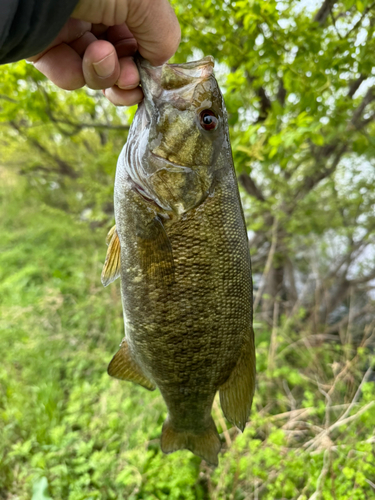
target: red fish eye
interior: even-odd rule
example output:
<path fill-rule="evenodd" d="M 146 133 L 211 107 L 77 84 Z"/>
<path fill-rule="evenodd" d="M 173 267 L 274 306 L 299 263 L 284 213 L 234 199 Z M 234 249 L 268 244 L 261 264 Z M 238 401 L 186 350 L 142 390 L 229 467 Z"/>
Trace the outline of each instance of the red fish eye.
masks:
<path fill-rule="evenodd" d="M 218 119 L 212 110 L 203 110 L 200 114 L 200 124 L 204 130 L 215 130 L 218 124 Z"/>

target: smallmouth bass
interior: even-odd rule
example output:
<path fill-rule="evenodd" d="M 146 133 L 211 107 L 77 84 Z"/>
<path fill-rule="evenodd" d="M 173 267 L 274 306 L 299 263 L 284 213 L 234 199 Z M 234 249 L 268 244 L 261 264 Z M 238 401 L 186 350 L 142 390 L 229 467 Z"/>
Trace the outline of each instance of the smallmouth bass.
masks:
<path fill-rule="evenodd" d="M 144 99 L 139 105 L 117 165 L 115 185 L 115 226 L 108 235 L 108 250 L 101 281 L 106 286 L 120 275 L 125 328 L 125 337 L 107 369 L 111 376 L 137 383 L 150 390 L 158 387 L 168 408 L 168 415 L 162 429 L 161 448 L 166 453 L 186 448 L 216 466 L 221 443 L 211 412 L 215 394 L 219 389 L 222 411 L 230 422 L 243 431 L 250 413 L 255 384 L 255 353 L 252 323 L 252 286 L 250 258 L 246 228 L 232 158 L 225 105 L 213 72 L 213 58 L 206 57 L 199 61 L 153 67 L 143 58 L 137 59 Z"/>

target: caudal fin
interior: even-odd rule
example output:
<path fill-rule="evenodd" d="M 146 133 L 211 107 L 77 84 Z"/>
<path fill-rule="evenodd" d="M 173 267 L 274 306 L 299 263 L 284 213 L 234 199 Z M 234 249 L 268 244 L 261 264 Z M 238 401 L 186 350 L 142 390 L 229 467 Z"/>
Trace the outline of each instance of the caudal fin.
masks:
<path fill-rule="evenodd" d="M 169 418 L 164 422 L 161 439 L 161 448 L 163 452 L 167 454 L 182 449 L 188 449 L 196 455 L 202 458 L 212 465 L 218 465 L 218 454 L 221 448 L 221 442 L 213 419 L 210 416 L 210 420 L 208 428 L 203 433 L 181 432 L 176 431 L 172 426 Z"/>

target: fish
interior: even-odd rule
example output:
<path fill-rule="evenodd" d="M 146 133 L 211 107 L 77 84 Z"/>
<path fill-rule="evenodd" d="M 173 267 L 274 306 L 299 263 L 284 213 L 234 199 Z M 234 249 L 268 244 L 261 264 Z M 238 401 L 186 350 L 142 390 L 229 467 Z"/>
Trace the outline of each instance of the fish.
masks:
<path fill-rule="evenodd" d="M 161 432 L 161 449 L 166 454 L 185 448 L 212 465 L 217 465 L 222 443 L 211 413 L 215 395 L 219 391 L 221 409 L 229 422 L 243 431 L 250 415 L 256 379 L 254 336 L 252 325 L 252 281 L 250 256 L 246 226 L 233 163 L 225 104 L 214 74 L 214 60 L 210 55 L 198 61 L 154 67 L 146 60 L 136 56 L 144 98 L 138 107 L 117 165 L 114 193 L 115 224 L 107 236 L 108 251 L 102 273 L 102 283 L 106 286 L 120 276 L 125 333 L 119 349 L 108 366 L 108 375 L 139 384 L 149 390 L 159 389 L 167 407 L 168 413 Z"/>

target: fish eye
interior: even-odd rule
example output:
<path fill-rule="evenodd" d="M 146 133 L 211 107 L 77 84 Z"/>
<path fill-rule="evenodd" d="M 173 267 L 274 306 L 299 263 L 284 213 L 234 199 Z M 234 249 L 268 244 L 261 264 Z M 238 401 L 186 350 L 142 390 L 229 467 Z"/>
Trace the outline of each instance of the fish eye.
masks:
<path fill-rule="evenodd" d="M 210 131 L 216 129 L 218 124 L 218 119 L 215 114 L 212 110 L 207 109 L 202 111 L 201 112 L 199 116 L 200 122 L 201 127 L 205 130 Z"/>

